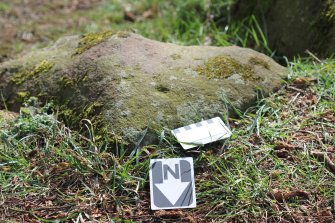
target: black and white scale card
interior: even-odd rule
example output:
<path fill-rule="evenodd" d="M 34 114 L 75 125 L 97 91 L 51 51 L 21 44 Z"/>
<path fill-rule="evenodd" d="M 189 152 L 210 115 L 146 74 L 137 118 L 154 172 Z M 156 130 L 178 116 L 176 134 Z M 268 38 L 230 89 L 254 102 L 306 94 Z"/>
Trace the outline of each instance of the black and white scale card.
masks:
<path fill-rule="evenodd" d="M 230 137 L 232 133 L 219 117 L 216 117 L 211 119 L 202 121 L 197 123 L 186 126 L 172 130 L 172 133 L 185 150 L 189 149 L 209 143 Z"/>

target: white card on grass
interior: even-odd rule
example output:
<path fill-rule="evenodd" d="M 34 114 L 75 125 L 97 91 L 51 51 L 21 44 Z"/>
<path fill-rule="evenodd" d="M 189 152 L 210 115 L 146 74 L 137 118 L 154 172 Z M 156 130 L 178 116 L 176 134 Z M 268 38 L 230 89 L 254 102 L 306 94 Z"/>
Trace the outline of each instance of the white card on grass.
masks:
<path fill-rule="evenodd" d="M 219 117 L 216 117 L 211 119 L 202 121 L 197 123 L 186 126 L 172 130 L 172 133 L 185 150 L 189 149 L 209 143 L 230 137 L 232 133 Z"/>

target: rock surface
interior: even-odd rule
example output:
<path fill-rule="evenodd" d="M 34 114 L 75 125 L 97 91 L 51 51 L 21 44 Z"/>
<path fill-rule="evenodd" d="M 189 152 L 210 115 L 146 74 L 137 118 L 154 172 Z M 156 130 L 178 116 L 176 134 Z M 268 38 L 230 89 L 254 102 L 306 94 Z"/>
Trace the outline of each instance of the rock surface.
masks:
<path fill-rule="evenodd" d="M 12 112 L 4 110 L 0 110 L 0 131 L 4 129 L 8 129 L 11 122 L 13 122 L 18 115 L 17 113 Z M 1 147 L 3 143 L 1 139 L 0 140 L 0 150 L 1 148 Z"/>
<path fill-rule="evenodd" d="M 76 36 L 64 37 L 51 46 L 31 53 L 19 59 L 0 64 L 0 89 L 8 107 L 14 111 L 18 109 L 22 102 L 31 96 L 37 97 L 44 102 L 53 101 L 58 104 L 65 115 L 81 118 L 89 118 L 106 130 L 114 132 L 129 142 L 135 143 L 147 127 L 154 132 L 158 132 L 164 127 L 173 128 L 198 121 L 204 118 L 210 118 L 218 115 L 223 116 L 227 111 L 227 100 L 232 105 L 242 110 L 253 103 L 260 89 L 265 95 L 279 88 L 287 74 L 286 69 L 275 62 L 270 58 L 253 50 L 237 47 L 181 46 L 149 40 L 136 34 L 120 32 L 115 33 L 107 32 L 98 34 L 89 34 L 85 36 Z"/>
<path fill-rule="evenodd" d="M 13 121 L 17 116 L 17 114 L 16 113 L 4 110 L 0 110 L 0 127 L 2 122 L 3 123 L 4 123 L 8 121 Z"/>

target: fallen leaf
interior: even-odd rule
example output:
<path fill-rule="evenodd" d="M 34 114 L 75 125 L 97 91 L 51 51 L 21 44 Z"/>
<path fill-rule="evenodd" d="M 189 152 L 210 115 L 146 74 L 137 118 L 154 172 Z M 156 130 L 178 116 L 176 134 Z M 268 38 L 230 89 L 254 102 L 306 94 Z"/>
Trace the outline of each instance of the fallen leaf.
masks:
<path fill-rule="evenodd" d="M 309 198 L 309 196 L 307 192 L 300 190 L 291 191 L 287 192 L 285 191 L 275 190 L 269 194 L 269 196 L 279 202 L 282 202 L 287 201 L 293 198 L 297 197 L 307 199 Z"/>
<path fill-rule="evenodd" d="M 251 136 L 248 141 L 252 144 L 255 145 L 259 145 L 261 143 L 261 139 L 255 134 Z"/>
<path fill-rule="evenodd" d="M 304 102 L 308 105 L 314 105 L 318 103 L 318 97 L 316 95 L 310 94 L 308 95 L 307 96 L 303 98 Z"/>
<path fill-rule="evenodd" d="M 312 95 L 311 102 L 312 100 L 312 104 L 317 104 L 318 102 L 318 97 L 316 95 Z"/>
<path fill-rule="evenodd" d="M 314 77 L 299 77 L 295 79 L 292 84 L 296 87 L 301 88 L 303 88 L 309 86 L 313 83 L 317 82 L 318 79 Z"/>
<path fill-rule="evenodd" d="M 194 218 L 193 216 L 189 215 L 188 216 L 184 218 L 185 223 L 186 222 L 195 223 L 197 222 Z"/>
<path fill-rule="evenodd" d="M 277 141 L 276 140 L 274 149 L 277 150 L 283 150 L 281 149 L 292 150 L 299 149 L 301 148 L 294 145 L 290 144 L 286 142 L 281 141 Z"/>
<path fill-rule="evenodd" d="M 124 11 L 124 19 L 128 21 L 135 22 L 136 20 L 136 15 L 133 13 L 128 11 Z"/>
<path fill-rule="evenodd" d="M 145 20 L 153 17 L 155 9 L 154 7 L 151 8 L 143 12 L 137 10 L 130 6 L 129 6 L 125 8 L 124 9 L 124 19 L 133 22 L 143 21 Z"/>
<path fill-rule="evenodd" d="M 34 150 L 30 151 L 28 155 L 29 158 L 32 158 L 36 156 L 38 152 L 35 148 Z"/>
<path fill-rule="evenodd" d="M 168 210 L 170 211 L 162 210 L 158 210 L 160 211 L 156 211 L 154 215 L 157 217 L 162 218 L 170 218 L 174 219 L 183 217 L 183 212 L 179 210 Z"/>

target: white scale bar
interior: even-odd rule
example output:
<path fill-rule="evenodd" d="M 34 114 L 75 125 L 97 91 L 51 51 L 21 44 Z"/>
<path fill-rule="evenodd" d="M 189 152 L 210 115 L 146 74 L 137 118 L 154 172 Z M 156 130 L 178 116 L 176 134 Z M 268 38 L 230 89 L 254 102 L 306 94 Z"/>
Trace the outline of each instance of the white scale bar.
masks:
<path fill-rule="evenodd" d="M 211 119 L 179 128 L 172 130 L 172 134 L 174 135 L 185 150 L 189 149 L 209 143 L 230 137 L 232 133 L 230 131 L 219 117 L 216 117 Z"/>

